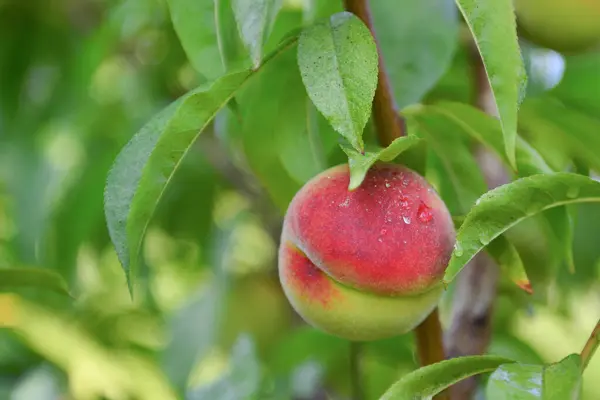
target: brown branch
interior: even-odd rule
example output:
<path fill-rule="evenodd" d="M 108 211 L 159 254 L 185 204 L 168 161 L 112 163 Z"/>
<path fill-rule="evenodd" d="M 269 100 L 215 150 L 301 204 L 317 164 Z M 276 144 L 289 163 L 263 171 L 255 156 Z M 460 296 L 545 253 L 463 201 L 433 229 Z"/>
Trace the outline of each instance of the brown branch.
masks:
<path fill-rule="evenodd" d="M 387 73 L 386 73 L 380 47 L 376 37 L 368 4 L 368 0 L 344 0 L 345 9 L 360 18 L 371 31 L 377 47 L 379 57 L 378 70 L 378 81 L 373 104 L 373 118 L 379 142 L 383 146 L 388 146 L 393 140 L 404 135 L 403 121 L 399 116 Z"/>
<path fill-rule="evenodd" d="M 390 82 L 384 66 L 383 58 L 373 25 L 369 8 L 368 0 L 344 0 L 345 9 L 360 18 L 370 30 L 377 46 L 379 58 L 378 82 L 373 103 L 373 117 L 378 139 L 382 146 L 387 146 L 395 139 L 405 134 L 403 121 L 397 110 L 397 106 L 390 86 Z M 428 365 L 441 361 L 445 358 L 442 337 L 442 331 L 438 312 L 436 308 L 415 330 L 417 349 L 421 365 Z M 447 399 L 446 394 L 440 394 L 436 399 Z"/>
<path fill-rule="evenodd" d="M 581 353 L 582 365 L 582 371 L 586 368 L 593 356 L 596 351 L 600 345 L 600 319 L 596 325 L 592 332 Z"/>
<path fill-rule="evenodd" d="M 492 337 L 492 329 L 493 311 L 499 275 L 499 270 L 496 264 L 487 254 L 482 252 L 477 255 L 461 272 L 457 280 L 455 297 L 453 303 L 450 326 L 445 335 L 446 352 L 450 358 L 463 356 L 484 354 L 487 350 Z M 490 115 L 496 115 L 496 109 L 484 66 L 470 35 L 466 38 L 469 42 L 474 87 L 473 104 Z M 510 181 L 509 175 L 497 156 L 480 146 L 475 149 L 476 159 L 486 180 L 488 188 L 492 189 Z M 452 386 L 449 391 L 454 399 L 468 399 L 472 397 L 477 387 L 477 377 L 471 377 Z"/>

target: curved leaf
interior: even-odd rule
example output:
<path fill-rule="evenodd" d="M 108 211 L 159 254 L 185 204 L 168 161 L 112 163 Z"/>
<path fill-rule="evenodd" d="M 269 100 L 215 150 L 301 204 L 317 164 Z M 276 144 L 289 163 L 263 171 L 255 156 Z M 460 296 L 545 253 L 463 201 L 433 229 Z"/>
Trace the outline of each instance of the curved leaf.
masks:
<path fill-rule="evenodd" d="M 572 173 L 555 173 L 553 174 L 541 174 L 519 179 L 506 185 L 501 186 L 484 194 L 477 202 L 466 217 L 457 234 L 456 245 L 444 277 L 445 282 L 451 282 L 467 263 L 484 247 L 501 234 L 522 220 L 550 208 L 571 203 L 600 201 L 600 183 L 584 176 Z"/>
<path fill-rule="evenodd" d="M 378 41 L 397 105 L 401 109 L 408 105 L 417 103 L 438 81 L 450 64 L 458 43 L 459 21 L 456 8 L 453 0 L 421 0 L 404 2 L 384 1 L 374 1 L 370 4 L 373 21 Z"/>
<path fill-rule="evenodd" d="M 168 106 L 153 118 L 131 139 L 118 156 L 108 177 L 105 189 L 105 212 L 110 236 L 120 261 L 127 275 L 130 290 L 133 294 L 133 282 L 139 262 L 139 255 L 144 235 L 151 218 L 166 188 L 187 152 L 198 136 L 211 121 L 219 110 L 223 108 L 248 79 L 255 75 L 255 71 L 244 71 L 227 75 L 210 84 L 203 85 L 189 92 Z M 283 43 L 272 57 L 289 48 L 295 41 L 294 37 Z"/>
<path fill-rule="evenodd" d="M 491 242 L 489 244 L 486 248 L 488 252 L 502 268 L 510 280 L 522 289 L 531 294 L 533 291 L 522 260 L 515 246 L 503 236 L 499 236 Z"/>
<path fill-rule="evenodd" d="M 379 400 L 405 400 L 424 399 L 435 395 L 452 385 L 470 376 L 493 371 L 501 365 L 514 362 L 512 360 L 495 356 L 484 355 L 482 356 L 471 356 L 455 358 L 447 360 L 418 369 L 406 375 L 388 389 Z"/>
<path fill-rule="evenodd" d="M 376 46 L 371 33 L 360 19 L 348 12 L 341 12 L 304 30 L 299 38 L 298 49 L 298 63 L 307 93 L 317 108 L 337 131 L 350 142 L 355 149 L 362 151 L 364 146 L 362 138 L 362 132 L 371 114 L 372 102 L 377 84 L 378 68 L 378 56 Z"/>
<path fill-rule="evenodd" d="M 526 82 L 526 75 L 523 60 L 521 56 L 517 35 L 513 0 L 455 0 L 459 7 L 473 35 L 483 62 L 494 97 L 503 130 L 505 151 L 511 166 L 516 170 L 516 161 L 515 150 L 517 134 L 517 117 L 519 105 L 524 95 Z"/>
<path fill-rule="evenodd" d="M 32 287 L 30 288 L 44 289 L 70 296 L 68 286 L 62 277 L 55 270 L 40 268 L 9 268 L 7 269 L 0 269 L 0 291 L 4 291 L 21 288 Z"/>
<path fill-rule="evenodd" d="M 392 161 L 400 154 L 411 147 L 419 143 L 422 140 L 416 136 L 405 136 L 395 139 L 390 145 L 385 148 L 376 148 L 371 151 L 367 151 L 363 154 L 348 146 L 342 146 L 343 151 L 347 154 L 349 160 L 350 176 L 349 189 L 350 191 L 358 188 L 364 179 L 369 169 L 376 161 L 380 160 L 386 162 Z"/>
<path fill-rule="evenodd" d="M 259 66 L 262 58 L 263 46 L 272 28 L 273 23 L 282 4 L 282 0 L 231 0 L 233 10 L 241 39 L 248 50 L 255 68 Z"/>

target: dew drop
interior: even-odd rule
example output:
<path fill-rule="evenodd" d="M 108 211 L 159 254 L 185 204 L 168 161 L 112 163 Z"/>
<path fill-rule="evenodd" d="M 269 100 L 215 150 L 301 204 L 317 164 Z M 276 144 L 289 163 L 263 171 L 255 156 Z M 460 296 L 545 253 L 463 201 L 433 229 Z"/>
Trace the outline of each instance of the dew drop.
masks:
<path fill-rule="evenodd" d="M 383 242 L 383 238 L 379 237 L 378 240 L 379 242 Z"/>
<path fill-rule="evenodd" d="M 407 216 L 404 216 L 402 217 L 405 224 L 409 225 L 411 222 L 411 218 Z"/>
<path fill-rule="evenodd" d="M 479 239 L 482 245 L 486 245 L 490 242 L 490 238 L 487 234 L 483 233 L 481 235 L 480 233 Z"/>
<path fill-rule="evenodd" d="M 385 184 L 386 188 L 390 188 L 391 186 L 391 184 L 387 182 Z"/>
<path fill-rule="evenodd" d="M 425 203 L 421 202 L 418 209 L 417 214 L 418 218 L 421 222 L 426 223 L 430 222 L 433 218 L 433 214 L 430 207 L 428 207 Z"/>
<path fill-rule="evenodd" d="M 461 257 L 463 254 L 463 250 L 461 246 L 457 241 L 454 246 L 454 252 L 457 257 Z"/>
<path fill-rule="evenodd" d="M 346 197 L 346 198 L 343 202 L 338 205 L 341 207 L 348 207 L 350 202 L 350 198 L 348 197 Z"/>
<path fill-rule="evenodd" d="M 385 229 L 381 229 L 380 234 L 381 235 L 385 235 L 387 232 L 388 231 L 384 228 Z"/>
<path fill-rule="evenodd" d="M 579 188 L 579 187 L 574 186 L 572 187 L 571 187 L 567 190 L 566 195 L 568 198 L 572 199 L 576 198 L 579 194 L 580 189 Z"/>
<path fill-rule="evenodd" d="M 409 204 L 408 198 L 406 196 L 402 196 L 400 200 L 400 204 L 402 208 L 408 208 Z"/>

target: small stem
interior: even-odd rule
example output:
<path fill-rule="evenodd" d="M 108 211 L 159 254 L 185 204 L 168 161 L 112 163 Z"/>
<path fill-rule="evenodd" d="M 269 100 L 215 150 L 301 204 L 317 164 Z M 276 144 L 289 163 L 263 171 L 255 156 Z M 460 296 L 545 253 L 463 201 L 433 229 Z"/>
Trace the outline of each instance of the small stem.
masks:
<path fill-rule="evenodd" d="M 441 361 L 445 359 L 442 337 L 442 330 L 439 318 L 439 312 L 437 308 L 415 329 L 416 342 L 419 361 L 422 366 L 433 364 Z M 433 398 L 437 400 L 445 400 L 449 399 L 448 393 L 444 391 Z"/>
<path fill-rule="evenodd" d="M 581 353 L 582 365 L 582 370 L 585 370 L 593 356 L 596 351 L 600 345 L 600 319 L 596 325 L 584 347 Z"/>
<path fill-rule="evenodd" d="M 350 342 L 350 375 L 352 390 L 352 400 L 363 400 L 364 396 L 363 395 L 360 364 L 360 358 L 362 350 L 362 345 L 358 342 Z"/>
<path fill-rule="evenodd" d="M 383 146 L 388 146 L 393 140 L 404 135 L 404 127 L 402 119 L 398 113 L 396 103 L 391 88 L 389 78 L 385 70 L 381 50 L 374 30 L 368 3 L 368 0 L 344 0 L 344 6 L 346 10 L 352 13 L 362 20 L 371 32 L 376 44 L 379 56 L 378 71 L 378 81 L 373 104 L 373 117 L 379 142 Z"/>

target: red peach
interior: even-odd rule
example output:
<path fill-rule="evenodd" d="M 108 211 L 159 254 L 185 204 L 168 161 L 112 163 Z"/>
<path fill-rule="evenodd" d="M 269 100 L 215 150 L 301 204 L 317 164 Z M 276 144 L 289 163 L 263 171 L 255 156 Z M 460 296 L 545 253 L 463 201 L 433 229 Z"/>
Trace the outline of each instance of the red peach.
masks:
<path fill-rule="evenodd" d="M 279 265 L 280 279 L 286 295 L 295 309 L 305 320 L 327 332 L 353 340 L 374 340 L 408 332 L 421 322 L 436 306 L 443 291 L 441 281 L 455 242 L 455 232 L 452 219 L 443 201 L 423 177 L 408 168 L 396 164 L 378 163 L 369 170 L 361 186 L 353 191 L 348 191 L 349 171 L 347 164 L 334 167 L 312 178 L 295 196 L 286 212 L 279 253 Z"/>

